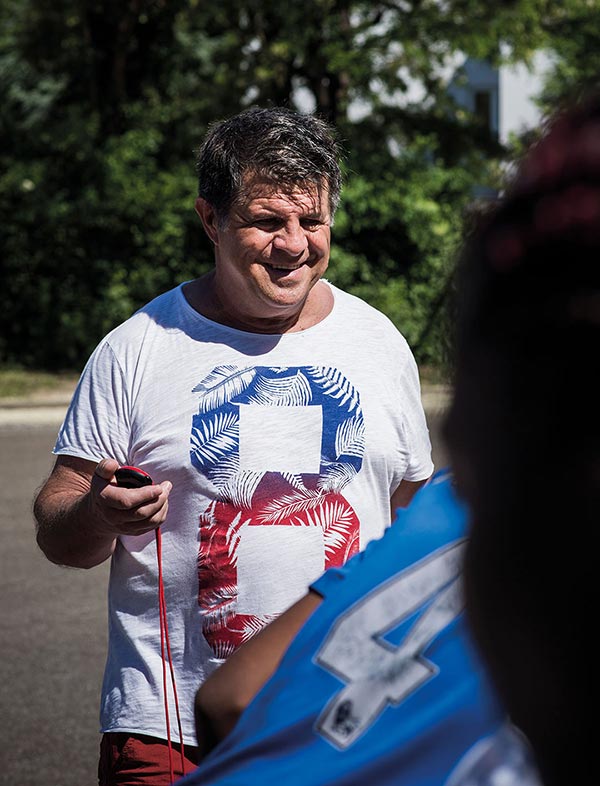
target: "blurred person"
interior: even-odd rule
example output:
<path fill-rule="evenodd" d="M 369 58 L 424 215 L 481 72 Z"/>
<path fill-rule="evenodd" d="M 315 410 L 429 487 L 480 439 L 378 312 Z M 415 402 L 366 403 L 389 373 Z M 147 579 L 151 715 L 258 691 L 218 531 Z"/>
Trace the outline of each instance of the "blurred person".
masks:
<path fill-rule="evenodd" d="M 598 381 L 600 302 L 600 96 L 592 96 L 560 112 L 524 160 L 505 196 L 472 238 L 463 256 L 458 286 L 455 393 L 444 430 L 459 490 L 471 509 L 472 526 L 465 567 L 468 610 L 475 637 L 510 716 L 531 741 L 544 786 L 596 783 L 593 656 L 590 625 L 596 587 L 596 558 L 592 540 L 600 509 L 599 412 Z"/>
<path fill-rule="evenodd" d="M 432 474 L 431 447 L 421 400 L 417 366 L 406 340 L 384 315 L 323 279 L 329 261 L 331 228 L 341 189 L 340 151 L 331 127 L 314 117 L 276 108 L 248 110 L 210 127 L 198 157 L 199 193 L 195 208 L 214 247 L 215 265 L 209 273 L 159 296 L 103 339 L 86 365 L 55 445 L 56 463 L 35 501 L 38 543 L 50 561 L 87 569 L 111 558 L 108 654 L 101 699 L 100 785 L 142 783 L 160 786 L 170 782 L 168 754 L 177 709 L 169 697 L 171 725 L 167 729 L 163 709 L 156 528 L 162 532 L 162 564 L 170 641 L 189 768 L 197 761 L 192 700 L 199 683 L 242 643 L 298 599 L 327 566 L 340 566 L 389 526 L 393 510 L 405 505 Z M 118 487 L 113 473 L 123 464 L 141 467 L 155 482 L 136 490 Z"/>
<path fill-rule="evenodd" d="M 395 522 L 383 535 L 341 568 L 331 568 L 313 584 L 305 597 L 235 652 L 200 688 L 195 701 L 201 764 L 180 786 L 239 786 L 260 781 L 307 786 L 378 784 L 400 786 L 495 786 L 537 786 L 536 774 L 527 745 L 509 721 L 488 680 L 485 669 L 475 653 L 466 624 L 462 588 L 462 568 L 468 519 L 465 506 L 456 498 L 450 473 L 441 471 L 415 497 L 407 509 L 399 509 Z"/>

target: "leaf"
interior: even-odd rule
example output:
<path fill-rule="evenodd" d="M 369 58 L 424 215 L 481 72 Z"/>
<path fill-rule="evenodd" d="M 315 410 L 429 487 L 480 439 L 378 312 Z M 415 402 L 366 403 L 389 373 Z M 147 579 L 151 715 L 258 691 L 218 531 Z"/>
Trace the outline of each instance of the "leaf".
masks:
<path fill-rule="evenodd" d="M 202 592 L 200 596 L 200 604 L 203 614 L 203 630 L 214 631 L 225 626 L 235 613 L 235 602 L 237 599 L 237 586 L 234 584 L 228 584 L 213 589 L 209 592 Z"/>
<path fill-rule="evenodd" d="M 308 370 L 315 380 L 323 389 L 325 393 L 335 399 L 340 399 L 339 407 L 347 405 L 350 412 L 361 405 L 358 393 L 354 387 L 344 375 L 338 370 L 334 368 L 309 367 Z"/>
<path fill-rule="evenodd" d="M 228 547 L 232 546 L 231 545 L 231 541 L 234 535 L 235 535 L 242 525 L 241 518 L 242 515 L 240 510 L 236 515 L 229 525 L 225 534 L 225 541 Z"/>
<path fill-rule="evenodd" d="M 231 477 L 227 484 L 219 488 L 219 499 L 230 503 L 235 506 L 248 509 L 252 507 L 252 498 L 255 491 L 264 476 L 264 472 L 250 471 L 246 471 L 238 472 L 235 476 Z"/>
<path fill-rule="evenodd" d="M 210 465 L 215 463 L 231 452 L 237 450 L 239 439 L 239 419 L 236 412 L 222 412 L 209 419 L 202 419 L 199 424 L 192 427 L 191 436 L 192 455 L 193 453 L 202 465 Z M 193 421 L 197 422 L 200 418 L 196 417 Z"/>
<path fill-rule="evenodd" d="M 210 570 L 213 562 L 213 542 L 219 535 L 219 528 L 217 519 L 211 519 L 210 523 L 203 524 L 201 519 L 201 540 L 202 544 L 198 556 L 198 566 L 199 570 Z"/>
<path fill-rule="evenodd" d="M 298 490 L 307 491 L 306 487 L 304 483 L 301 475 L 294 474 L 287 472 L 281 472 L 281 476 L 292 486 Z"/>
<path fill-rule="evenodd" d="M 248 518 L 242 521 L 240 511 L 236 516 L 229 528 L 226 537 L 226 541 L 228 548 L 229 561 L 231 565 L 235 566 L 237 562 L 237 551 L 242 535 L 242 530 L 248 527 L 251 518 Z"/>
<path fill-rule="evenodd" d="M 264 524 L 277 524 L 287 520 L 291 519 L 294 514 L 313 508 L 319 504 L 322 498 L 322 493 L 318 491 L 305 490 L 295 494 L 289 495 L 285 495 L 269 503 L 265 506 L 257 517 L 258 521 Z"/>
<path fill-rule="evenodd" d="M 244 622 L 242 633 L 242 642 L 245 642 L 261 631 L 265 626 L 275 619 L 277 615 L 266 615 L 262 616 L 251 616 Z"/>
<path fill-rule="evenodd" d="M 365 445 L 365 433 L 364 420 L 360 412 L 359 415 L 344 421 L 337 427 L 335 443 L 336 455 L 338 458 L 344 455 L 360 458 L 364 455 Z"/>
<path fill-rule="evenodd" d="M 200 392 L 202 396 L 199 401 L 199 413 L 219 408 L 223 404 L 230 401 L 242 392 L 250 385 L 257 373 L 255 368 L 238 369 L 235 365 L 223 365 L 217 367 L 198 384 L 193 388 L 192 392 Z"/>
<path fill-rule="evenodd" d="M 315 526 L 319 526 L 323 529 L 325 549 L 326 554 L 334 551 L 345 543 L 348 534 L 355 523 L 355 515 L 353 510 L 349 504 L 337 500 L 334 502 L 325 501 L 322 506 L 308 515 L 309 523 Z"/>
<path fill-rule="evenodd" d="M 215 657 L 221 660 L 225 660 L 231 656 L 236 649 L 236 643 L 226 640 L 219 639 L 211 643 L 211 644 Z"/>
<path fill-rule="evenodd" d="M 343 563 L 347 562 L 350 557 L 355 554 L 359 551 L 359 543 L 360 535 L 358 527 L 347 541 L 344 552 L 343 559 Z"/>
<path fill-rule="evenodd" d="M 309 404 L 312 398 L 312 393 L 309 382 L 304 374 L 299 371 L 295 375 L 286 377 L 268 378 L 260 376 L 255 384 L 255 391 L 249 399 L 249 403 L 273 406 L 305 406 Z"/>
<path fill-rule="evenodd" d="M 356 477 L 357 473 L 355 466 L 349 463 L 331 463 L 325 466 L 318 480 L 318 489 L 324 492 L 331 492 L 340 493 L 344 487 Z"/>
<path fill-rule="evenodd" d="M 215 486 L 220 489 L 224 487 L 231 482 L 240 471 L 240 459 L 238 450 L 223 457 L 206 473 Z"/>
<path fill-rule="evenodd" d="M 216 501 L 212 501 L 206 510 L 200 514 L 199 521 L 199 525 L 201 545 L 198 555 L 198 570 L 210 570 L 209 566 L 211 561 L 212 543 L 219 532 L 219 523 L 215 516 Z"/>

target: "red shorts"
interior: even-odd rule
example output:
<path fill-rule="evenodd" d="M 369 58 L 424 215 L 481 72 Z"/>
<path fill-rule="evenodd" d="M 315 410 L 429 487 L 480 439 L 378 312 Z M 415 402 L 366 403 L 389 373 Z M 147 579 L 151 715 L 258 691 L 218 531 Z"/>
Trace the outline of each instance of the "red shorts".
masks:
<path fill-rule="evenodd" d="M 146 735 L 110 732 L 104 734 L 101 741 L 98 774 L 99 786 L 170 786 L 169 754 L 167 741 Z M 197 766 L 197 748 L 185 745 L 184 752 L 185 773 L 191 772 Z M 172 742 L 172 754 L 173 768 L 175 779 L 182 776 L 180 747 L 179 743 Z"/>

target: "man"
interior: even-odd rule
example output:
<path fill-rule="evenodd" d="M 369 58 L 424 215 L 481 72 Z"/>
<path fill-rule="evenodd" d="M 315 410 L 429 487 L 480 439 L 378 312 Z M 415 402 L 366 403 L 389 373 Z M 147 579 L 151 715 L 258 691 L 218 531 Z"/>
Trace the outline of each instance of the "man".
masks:
<path fill-rule="evenodd" d="M 462 588 L 462 564 L 466 540 L 467 518 L 464 506 L 456 499 L 449 473 L 438 473 L 383 535 L 342 567 L 330 569 L 314 583 L 306 596 L 237 651 L 202 684 L 197 696 L 197 726 L 203 762 L 180 786 L 241 786 L 254 783 L 283 783 L 287 786 L 375 785 L 382 786 L 537 786 L 528 752 L 505 717 L 475 653 L 466 626 Z"/>
<path fill-rule="evenodd" d="M 156 528 L 161 527 L 163 575 L 173 664 L 180 701 L 186 754 L 194 762 L 193 696 L 198 685 L 233 650 L 300 597 L 325 567 L 340 565 L 385 529 L 395 508 L 406 505 L 433 470 L 415 362 L 405 340 L 383 315 L 323 280 L 329 259 L 331 226 L 340 191 L 339 151 L 331 131 L 323 121 L 281 109 L 254 109 L 212 127 L 198 157 L 199 193 L 195 208 L 214 247 L 215 267 L 209 274 L 158 297 L 103 340 L 88 362 L 55 446 L 57 463 L 35 502 L 39 544 L 51 561 L 88 568 L 112 556 L 109 596 L 110 641 L 102 695 L 101 783 L 169 783 L 164 752 L 169 746 L 162 703 Z M 113 473 L 122 464 L 138 465 L 157 482 L 139 489 L 117 488 Z M 142 761 L 146 780 L 138 780 Z"/>

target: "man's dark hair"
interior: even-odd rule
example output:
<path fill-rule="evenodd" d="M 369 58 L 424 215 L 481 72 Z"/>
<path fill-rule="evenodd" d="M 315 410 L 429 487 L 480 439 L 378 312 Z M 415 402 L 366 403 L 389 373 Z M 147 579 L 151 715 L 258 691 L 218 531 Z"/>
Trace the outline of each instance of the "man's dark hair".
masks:
<path fill-rule="evenodd" d="M 225 223 L 231 207 L 242 192 L 246 175 L 255 176 L 274 185 L 295 186 L 314 184 L 319 188 L 327 184 L 330 212 L 332 219 L 339 202 L 342 178 L 339 163 L 341 152 L 333 128 L 317 116 L 301 114 L 285 108 L 251 108 L 228 119 L 212 124 L 198 153 L 196 165 L 199 182 L 199 195 L 212 205 L 220 223 Z"/>

